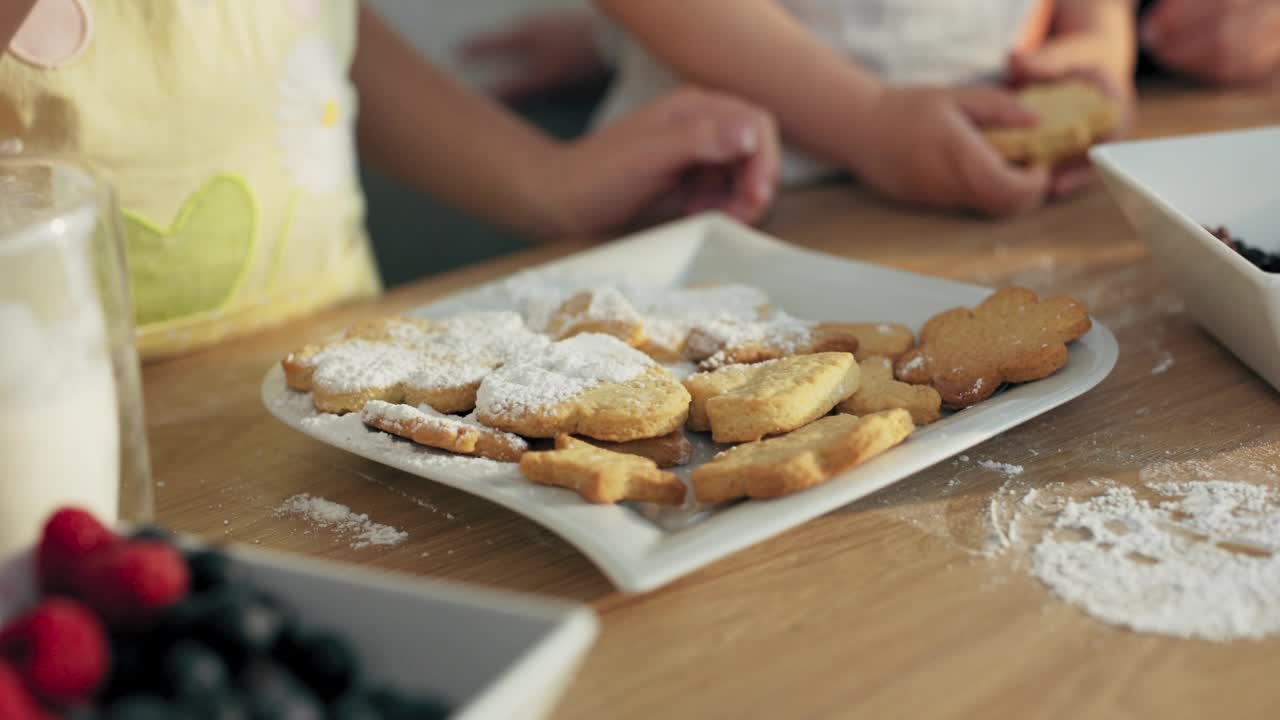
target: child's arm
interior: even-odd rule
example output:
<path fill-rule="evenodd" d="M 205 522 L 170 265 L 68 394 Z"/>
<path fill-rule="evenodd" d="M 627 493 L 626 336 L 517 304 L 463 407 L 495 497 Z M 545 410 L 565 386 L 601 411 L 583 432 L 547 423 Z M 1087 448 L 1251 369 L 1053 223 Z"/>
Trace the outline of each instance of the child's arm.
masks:
<path fill-rule="evenodd" d="M 694 187 L 693 195 L 683 199 L 681 210 L 717 208 L 749 222 L 758 219 L 771 201 L 779 164 L 776 132 L 767 114 L 736 100 L 695 90 L 674 94 L 577 143 L 562 144 L 525 125 L 494 102 L 464 90 L 424 60 L 372 10 L 362 6 L 353 79 L 361 96 L 358 134 L 363 155 L 396 176 L 463 209 L 536 237 L 599 233 L 627 223 L 683 187 Z"/>
<path fill-rule="evenodd" d="M 1245 83 L 1265 81 L 1280 72 L 1280 3 L 1275 0 L 1160 0 L 1143 17 L 1141 37 L 1144 45 L 1162 65 L 1210 82 L 1225 83 Z"/>
<path fill-rule="evenodd" d="M 0 51 L 8 47 L 11 41 L 21 27 L 24 20 L 38 0 L 5 0 L 0 6 Z"/>
<path fill-rule="evenodd" d="M 1135 0 L 1057 0 L 1050 38 L 1042 49 L 1029 53 L 1014 53 L 1011 70 L 1016 79 L 1023 75 L 1046 76 L 1062 75 L 1080 71 L 1089 71 L 1099 74 L 1112 91 L 1120 93 L 1128 100 L 1134 93 L 1134 73 L 1136 61 L 1136 18 Z"/>
<path fill-rule="evenodd" d="M 981 138 L 978 125 L 1017 125 L 1035 122 L 1007 91 L 995 89 L 886 89 L 868 72 L 819 42 L 774 0 L 597 0 L 597 4 L 628 28 L 650 51 L 691 81 L 737 93 L 774 111 L 786 138 L 808 151 L 852 171 L 868 184 L 892 197 L 942 207 L 969 206 L 994 214 L 1010 214 L 1038 204 L 1044 194 L 1045 174 L 1009 167 Z"/>

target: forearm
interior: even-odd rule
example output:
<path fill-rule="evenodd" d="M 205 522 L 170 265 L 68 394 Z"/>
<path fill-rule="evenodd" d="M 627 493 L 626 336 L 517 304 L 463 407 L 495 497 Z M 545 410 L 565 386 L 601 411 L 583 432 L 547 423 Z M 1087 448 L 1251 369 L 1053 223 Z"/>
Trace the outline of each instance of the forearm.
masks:
<path fill-rule="evenodd" d="M 849 165 L 859 120 L 880 91 L 880 83 L 869 73 L 819 42 L 774 0 L 733 0 L 729 10 L 723 0 L 597 0 L 597 5 L 621 23 L 655 55 L 689 81 L 738 94 L 773 111 L 785 136 L 792 142 L 817 155 Z"/>
<path fill-rule="evenodd" d="M 1080 65 L 1096 68 L 1106 74 L 1108 78 L 1123 88 L 1131 86 L 1136 60 L 1136 37 L 1135 0 L 1058 0 L 1058 8 L 1053 27 L 1054 36 L 1051 42 L 1078 57 Z"/>
<path fill-rule="evenodd" d="M 0 48 L 7 48 L 28 14 L 35 5 L 38 0 L 5 0 L 0 6 Z"/>
<path fill-rule="evenodd" d="M 425 60 L 369 7 L 360 10 L 358 46 L 352 74 L 360 99 L 358 138 L 362 156 L 378 167 L 419 190 L 431 194 L 462 209 L 533 237 L 546 238 L 560 234 L 567 224 L 545 193 L 559 148 L 553 140 L 525 124 L 494 102 L 465 90 Z"/>

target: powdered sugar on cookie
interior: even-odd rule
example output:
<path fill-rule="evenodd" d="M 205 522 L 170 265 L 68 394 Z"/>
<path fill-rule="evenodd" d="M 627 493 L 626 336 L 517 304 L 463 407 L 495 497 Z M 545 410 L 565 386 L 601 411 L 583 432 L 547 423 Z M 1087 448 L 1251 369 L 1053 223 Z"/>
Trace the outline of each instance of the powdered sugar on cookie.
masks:
<path fill-rule="evenodd" d="M 634 378 L 656 363 L 646 355 L 610 336 L 587 333 L 551 344 L 543 351 L 509 363 L 486 377 L 480 386 L 477 397 L 477 416 L 518 415 L 542 411 L 551 406 L 570 399 L 595 386 L 607 383 L 621 384 Z"/>

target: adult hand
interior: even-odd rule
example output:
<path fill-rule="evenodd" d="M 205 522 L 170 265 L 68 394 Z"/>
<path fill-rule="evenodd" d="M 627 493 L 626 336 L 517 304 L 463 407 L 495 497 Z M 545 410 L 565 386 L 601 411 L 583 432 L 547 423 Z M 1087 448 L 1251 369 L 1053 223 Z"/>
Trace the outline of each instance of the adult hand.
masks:
<path fill-rule="evenodd" d="M 1142 44 L 1157 60 L 1170 69 L 1213 83 L 1236 84 L 1260 82 L 1280 74 L 1280 0 L 1160 0 L 1145 16 L 1140 28 Z"/>

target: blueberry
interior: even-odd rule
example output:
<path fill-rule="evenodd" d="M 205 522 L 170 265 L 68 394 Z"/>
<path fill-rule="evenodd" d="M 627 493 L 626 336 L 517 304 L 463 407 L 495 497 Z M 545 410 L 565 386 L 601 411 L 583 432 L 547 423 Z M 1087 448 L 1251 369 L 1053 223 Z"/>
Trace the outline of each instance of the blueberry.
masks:
<path fill-rule="evenodd" d="M 231 558 L 225 553 L 216 549 L 204 549 L 188 553 L 186 557 L 191 572 L 192 586 L 195 593 L 230 585 L 239 585 L 242 581 L 242 574 Z"/>
<path fill-rule="evenodd" d="M 123 697 L 110 704 L 106 716 L 107 720 L 168 720 L 172 717 L 170 704 L 155 695 L 136 694 Z"/>
<path fill-rule="evenodd" d="M 332 702 L 329 708 L 329 714 L 330 720 L 383 720 L 383 715 L 371 699 L 367 696 L 357 692 L 351 692 Z"/>
<path fill-rule="evenodd" d="M 171 544 L 175 542 L 176 538 L 174 533 L 161 527 L 154 525 L 143 525 L 134 530 L 129 537 L 136 540 L 145 540 L 162 542 Z"/>
<path fill-rule="evenodd" d="M 442 720 L 449 715 L 449 707 L 441 702 L 429 697 L 413 697 L 391 690 L 381 689 L 371 694 L 370 699 L 385 720 Z"/>
<path fill-rule="evenodd" d="M 102 696 L 111 699 L 159 690 L 155 682 L 159 674 L 161 651 L 157 639 L 148 634 L 136 633 L 116 633 L 111 636 L 111 668 Z"/>
<path fill-rule="evenodd" d="M 282 638 L 276 654 L 280 660 L 289 666 L 299 679 L 325 700 L 331 700 L 347 692 L 358 680 L 359 664 L 355 653 L 350 644 L 342 637 L 331 632 L 299 630 L 290 630 Z"/>
<path fill-rule="evenodd" d="M 191 698 L 183 701 L 180 707 L 181 712 L 180 716 L 186 720 L 252 720 L 250 710 L 244 700 L 237 693 L 225 691 L 197 698 Z"/>
<path fill-rule="evenodd" d="M 208 595 L 194 611 L 194 630 L 200 639 L 221 653 L 230 665 L 237 667 L 251 658 L 270 653 L 287 624 L 283 609 L 251 592 L 229 588 Z"/>
<path fill-rule="evenodd" d="M 213 695 L 228 685 L 230 680 L 228 669 L 222 657 L 207 645 L 191 639 L 180 639 L 169 648 L 163 660 L 163 673 L 172 697 L 179 698 L 200 698 Z"/>
<path fill-rule="evenodd" d="M 68 709 L 62 716 L 63 720 L 99 720 L 103 717 L 92 705 L 80 705 Z"/>
<path fill-rule="evenodd" d="M 323 704 L 308 690 L 283 666 L 269 661 L 257 660 L 247 666 L 238 679 L 253 720 L 324 720 L 325 713 Z"/>

